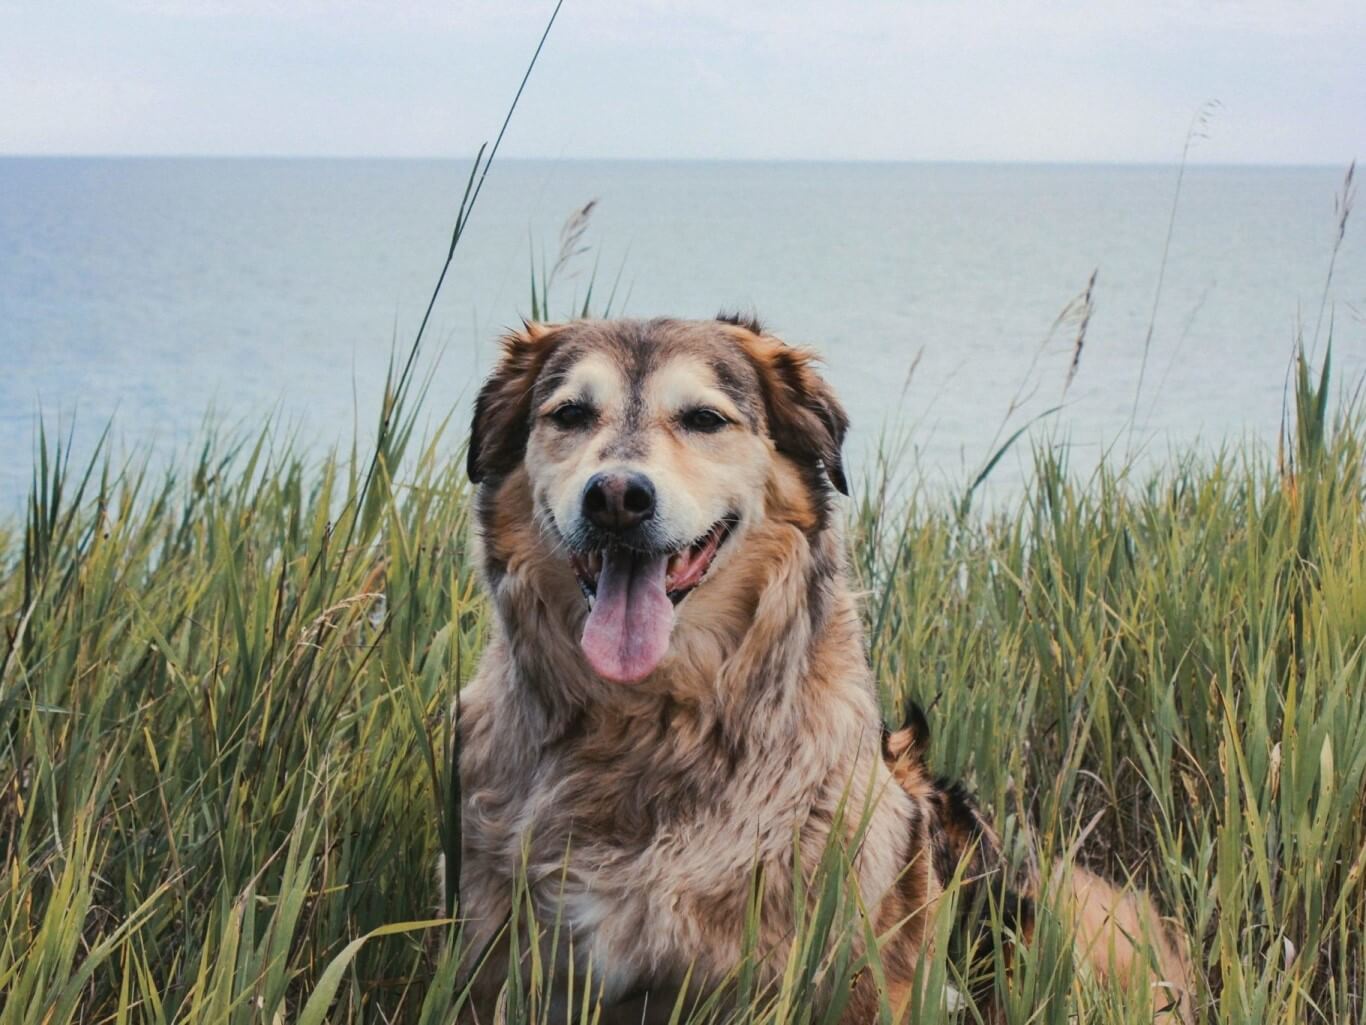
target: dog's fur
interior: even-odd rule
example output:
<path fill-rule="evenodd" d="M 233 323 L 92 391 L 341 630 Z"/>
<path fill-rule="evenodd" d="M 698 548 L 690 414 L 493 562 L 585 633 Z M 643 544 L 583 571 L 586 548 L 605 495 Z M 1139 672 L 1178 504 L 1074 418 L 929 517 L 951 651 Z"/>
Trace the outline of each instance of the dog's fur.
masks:
<path fill-rule="evenodd" d="M 494 609 L 494 632 L 460 707 L 462 807 L 459 909 L 470 949 L 492 951 L 474 986 L 473 1017 L 489 1023 L 506 970 L 507 924 L 515 877 L 525 869 L 537 916 L 569 930 L 558 946 L 561 977 L 571 948 L 579 981 L 590 961 L 607 1020 L 641 1021 L 642 1006 L 667 1015 L 675 990 L 690 972 L 693 989 L 722 979 L 742 955 L 743 925 L 759 879 L 759 945 L 768 971 L 780 971 L 790 937 L 793 858 L 810 876 L 831 839 L 847 843 L 873 933 L 890 936 L 880 950 L 888 1000 L 898 1008 L 933 934 L 937 897 L 957 871 L 973 886 L 996 885 L 1017 936 L 1033 931 L 1032 880 L 1004 881 L 1000 843 L 963 788 L 931 777 L 924 765 L 925 722 L 917 713 L 896 733 L 883 730 L 846 560 L 836 493 L 847 491 L 840 452 L 848 419 L 807 351 L 787 346 L 745 318 L 709 321 L 583 321 L 554 326 L 532 324 L 506 337 L 502 358 L 477 399 L 469 455 L 484 578 Z M 570 556 L 598 543 L 579 513 L 586 480 L 604 466 L 646 473 L 660 501 L 648 544 L 682 549 L 723 521 L 730 530 L 700 584 L 677 605 L 667 656 L 639 683 L 610 682 L 593 671 L 579 644 L 589 610 Z M 1065 873 L 1079 950 L 1100 975 L 1157 983 L 1154 1009 L 1189 1007 L 1186 967 L 1145 897 L 1126 895 L 1078 869 Z M 872 1021 L 879 1003 L 872 972 L 856 978 L 842 1021 Z M 724 427 L 705 431 L 686 428 L 688 412 L 701 406 L 721 414 Z M 588 420 L 566 428 L 554 419 L 567 402 L 588 408 Z"/>

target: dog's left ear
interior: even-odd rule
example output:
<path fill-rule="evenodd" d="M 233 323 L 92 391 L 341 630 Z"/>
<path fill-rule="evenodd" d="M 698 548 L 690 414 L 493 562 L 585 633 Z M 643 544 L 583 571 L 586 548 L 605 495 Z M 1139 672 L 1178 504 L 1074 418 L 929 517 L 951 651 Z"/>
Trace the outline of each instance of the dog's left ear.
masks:
<path fill-rule="evenodd" d="M 788 345 L 770 335 L 761 335 L 741 325 L 742 344 L 758 373 L 764 395 L 770 434 L 778 451 L 804 466 L 822 468 L 835 488 L 844 495 L 850 494 L 842 460 L 842 446 L 849 423 L 847 415 L 828 384 L 815 369 L 817 358 L 813 352 Z"/>
<path fill-rule="evenodd" d="M 510 332 L 502 338 L 502 357 L 478 395 L 475 405 L 467 456 L 467 472 L 471 481 L 477 484 L 489 477 L 500 477 L 514 469 L 522 460 L 529 434 L 532 390 L 544 364 L 557 343 L 559 326 L 525 322 L 523 330 Z"/>

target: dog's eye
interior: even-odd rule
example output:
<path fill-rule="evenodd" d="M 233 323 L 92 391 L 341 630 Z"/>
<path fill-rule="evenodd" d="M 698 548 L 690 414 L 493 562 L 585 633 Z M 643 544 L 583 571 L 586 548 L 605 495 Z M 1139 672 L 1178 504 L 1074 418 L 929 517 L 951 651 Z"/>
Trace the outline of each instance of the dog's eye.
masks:
<path fill-rule="evenodd" d="M 565 429 L 571 429 L 587 425 L 592 419 L 594 414 L 591 408 L 581 403 L 575 402 L 566 402 L 557 408 L 549 414 L 550 419 L 558 426 Z"/>
<path fill-rule="evenodd" d="M 682 425 L 690 430 L 709 433 L 717 431 L 728 425 L 730 421 L 716 411 L 709 408 L 702 407 L 685 412 L 681 418 Z"/>

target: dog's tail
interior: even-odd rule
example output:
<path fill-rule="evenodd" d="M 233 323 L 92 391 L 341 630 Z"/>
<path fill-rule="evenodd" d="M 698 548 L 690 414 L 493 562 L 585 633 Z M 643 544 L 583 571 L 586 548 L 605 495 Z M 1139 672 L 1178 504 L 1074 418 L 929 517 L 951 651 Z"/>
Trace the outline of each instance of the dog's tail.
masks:
<path fill-rule="evenodd" d="M 959 872 L 962 883 L 959 907 L 979 909 L 965 925 L 980 938 L 986 938 L 986 922 L 982 912 L 987 887 L 996 896 L 1005 928 L 1028 944 L 1035 930 L 1035 902 L 1043 890 L 1037 870 L 1030 866 L 1012 873 L 998 836 L 962 783 L 933 777 L 927 769 L 928 723 L 919 707 L 910 703 L 903 726 L 883 734 L 883 757 L 895 779 L 929 819 L 933 867 L 942 885 Z M 1121 889 L 1066 861 L 1055 866 L 1047 888 L 1074 939 L 1078 966 L 1098 979 L 1126 988 L 1144 987 L 1151 996 L 1154 1020 L 1171 1023 L 1191 1021 L 1191 971 L 1188 959 L 1146 893 L 1130 888 Z"/>

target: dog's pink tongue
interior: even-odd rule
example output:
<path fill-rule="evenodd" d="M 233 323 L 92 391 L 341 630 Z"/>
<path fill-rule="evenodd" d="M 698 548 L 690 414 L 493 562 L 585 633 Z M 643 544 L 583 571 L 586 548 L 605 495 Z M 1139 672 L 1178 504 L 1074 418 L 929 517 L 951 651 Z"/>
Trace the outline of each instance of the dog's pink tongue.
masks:
<path fill-rule="evenodd" d="M 604 553 L 603 567 L 598 577 L 595 598 L 582 635 L 581 646 L 590 664 L 599 675 L 614 682 L 635 684 L 648 676 L 663 658 L 667 650 L 673 622 L 673 606 L 665 590 L 668 555 L 648 556 L 617 549 Z"/>

